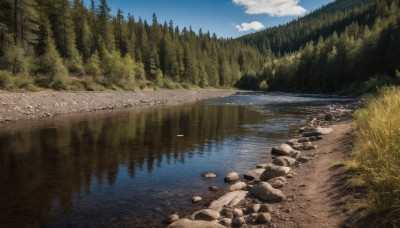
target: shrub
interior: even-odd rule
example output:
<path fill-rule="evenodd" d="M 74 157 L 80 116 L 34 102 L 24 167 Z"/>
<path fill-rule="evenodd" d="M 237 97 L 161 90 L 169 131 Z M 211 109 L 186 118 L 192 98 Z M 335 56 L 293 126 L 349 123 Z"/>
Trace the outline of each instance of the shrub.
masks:
<path fill-rule="evenodd" d="M 12 77 L 12 76 L 11 72 L 5 71 L 0 71 L 0 88 L 3 89 L 9 89 L 13 88 Z"/>

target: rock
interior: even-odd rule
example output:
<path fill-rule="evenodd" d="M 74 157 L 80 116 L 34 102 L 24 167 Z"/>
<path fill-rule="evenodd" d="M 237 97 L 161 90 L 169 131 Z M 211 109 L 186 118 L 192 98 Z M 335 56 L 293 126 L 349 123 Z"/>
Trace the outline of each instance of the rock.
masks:
<path fill-rule="evenodd" d="M 232 191 L 241 190 L 246 187 L 246 183 L 242 182 L 238 182 L 230 186 L 229 187 L 229 191 Z"/>
<path fill-rule="evenodd" d="M 216 176 L 216 174 L 211 172 L 205 172 L 207 173 L 203 173 L 202 176 L 204 178 L 215 178 Z"/>
<path fill-rule="evenodd" d="M 270 213 L 259 213 L 259 214 L 256 219 L 257 222 L 262 224 L 267 223 L 269 223 L 271 221 L 271 217 Z"/>
<path fill-rule="evenodd" d="M 196 203 L 201 201 L 203 199 L 201 198 L 202 197 L 196 196 L 192 198 L 192 203 Z"/>
<path fill-rule="evenodd" d="M 228 207 L 224 208 L 221 210 L 221 214 L 228 218 L 233 218 L 233 209 L 231 208 L 226 208 Z"/>
<path fill-rule="evenodd" d="M 291 146 L 292 146 L 298 143 L 298 139 L 291 139 L 287 141 L 286 140 L 286 144 L 290 145 Z"/>
<path fill-rule="evenodd" d="M 178 220 L 179 220 L 179 216 L 177 214 L 173 214 L 171 215 L 164 220 L 165 223 L 169 224 L 174 222 Z"/>
<path fill-rule="evenodd" d="M 319 127 L 316 129 L 316 133 L 317 131 L 320 135 L 324 135 L 329 134 L 333 132 L 333 129 L 331 128 L 323 128 Z"/>
<path fill-rule="evenodd" d="M 232 221 L 232 219 L 230 218 L 224 218 L 220 220 L 220 224 L 226 227 L 231 227 Z"/>
<path fill-rule="evenodd" d="M 218 187 L 216 186 L 210 186 L 208 189 L 211 191 L 218 191 Z"/>
<path fill-rule="evenodd" d="M 326 113 L 324 116 L 324 120 L 327 121 L 331 121 L 335 118 L 334 117 L 332 113 Z"/>
<path fill-rule="evenodd" d="M 290 157 L 285 156 L 282 156 L 275 158 L 272 163 L 275 165 L 282 166 L 284 166 L 289 167 L 294 165 L 296 161 L 295 159 Z"/>
<path fill-rule="evenodd" d="M 286 144 L 282 144 L 278 146 L 272 148 L 271 153 L 274 154 L 282 156 L 285 156 L 290 155 L 293 150 L 293 149 L 290 145 Z"/>
<path fill-rule="evenodd" d="M 219 212 L 222 210 L 225 205 L 235 206 L 241 201 L 245 198 L 248 192 L 247 191 L 237 190 L 239 191 L 235 191 L 228 193 L 214 201 L 213 201 L 209 207 L 209 209 L 211 209 L 215 210 Z"/>
<path fill-rule="evenodd" d="M 242 217 L 243 215 L 243 211 L 240 209 L 234 209 L 233 212 L 233 216 L 234 218 L 238 217 Z"/>
<path fill-rule="evenodd" d="M 273 163 L 266 163 L 264 164 L 259 164 L 255 167 L 258 169 L 264 169 L 271 165 Z"/>
<path fill-rule="evenodd" d="M 304 157 L 300 157 L 296 159 L 298 162 L 303 163 L 309 162 L 311 159 L 312 158 Z"/>
<path fill-rule="evenodd" d="M 309 142 L 310 141 L 309 137 L 302 137 L 297 141 L 300 143 Z"/>
<path fill-rule="evenodd" d="M 316 145 L 306 145 L 308 146 L 304 146 L 303 149 L 304 150 L 311 150 L 316 149 L 319 147 Z"/>
<path fill-rule="evenodd" d="M 297 143 L 295 144 L 291 147 L 295 150 L 301 150 L 303 148 L 303 144 L 301 143 Z M 293 152 L 292 153 L 293 155 Z"/>
<path fill-rule="evenodd" d="M 219 212 L 216 211 L 211 209 L 205 209 L 198 211 L 194 213 L 193 214 L 192 216 L 194 220 L 198 220 L 209 221 L 217 220 L 221 217 L 220 216 Z"/>
<path fill-rule="evenodd" d="M 260 205 L 260 207 L 259 212 L 265 212 L 272 213 L 273 209 L 272 211 L 272 206 L 268 204 L 264 204 Z"/>
<path fill-rule="evenodd" d="M 239 179 L 239 174 L 235 172 L 232 172 L 228 173 L 225 177 L 225 181 L 230 182 L 231 182 L 235 181 Z"/>
<path fill-rule="evenodd" d="M 310 139 L 308 140 L 313 141 L 317 141 L 318 140 L 316 136 L 312 136 L 308 138 Z"/>
<path fill-rule="evenodd" d="M 272 183 L 278 180 L 282 181 L 283 183 L 287 183 L 287 181 L 285 177 L 275 177 L 277 178 L 273 178 L 269 180 L 271 183 Z"/>
<path fill-rule="evenodd" d="M 311 146 L 313 144 L 310 142 L 303 142 L 303 146 Z"/>
<path fill-rule="evenodd" d="M 275 201 L 279 202 L 283 200 L 285 197 L 283 193 L 279 190 L 274 188 L 269 184 L 265 182 L 260 182 L 259 184 L 255 185 L 251 191 L 252 194 L 257 198 L 268 201 Z"/>
<path fill-rule="evenodd" d="M 247 214 L 248 213 L 254 213 L 258 212 L 260 208 L 260 204 L 253 204 L 246 207 Z"/>
<path fill-rule="evenodd" d="M 286 167 L 274 165 L 266 168 L 264 172 L 261 174 L 260 179 L 261 180 L 263 181 L 268 180 L 275 177 L 284 176 L 290 173 L 291 171 L 292 170 L 288 167 Z"/>
<path fill-rule="evenodd" d="M 244 217 L 236 217 L 238 218 L 234 218 L 232 221 L 232 225 L 234 226 L 238 226 L 239 227 L 245 224 L 246 222 Z"/>
<path fill-rule="evenodd" d="M 271 185 L 272 187 L 278 189 L 283 187 L 284 186 L 284 182 L 281 181 L 281 180 L 278 180 L 274 181 Z"/>
<path fill-rule="evenodd" d="M 263 171 L 264 173 L 265 168 L 258 168 L 260 169 L 255 169 L 248 171 L 245 175 L 244 173 L 244 178 L 248 180 L 259 180 L 260 176 L 262 173 Z"/>
<path fill-rule="evenodd" d="M 185 219 L 181 219 L 169 225 L 168 228 L 225 228 L 225 227 L 215 222 L 201 221 L 192 220 L 184 218 Z"/>
<path fill-rule="evenodd" d="M 300 151 L 293 151 L 291 155 L 290 156 L 290 157 L 295 158 L 299 157 L 301 153 Z"/>
<path fill-rule="evenodd" d="M 307 127 L 303 127 L 298 130 L 299 133 L 308 132 L 315 131 L 315 128 Z"/>

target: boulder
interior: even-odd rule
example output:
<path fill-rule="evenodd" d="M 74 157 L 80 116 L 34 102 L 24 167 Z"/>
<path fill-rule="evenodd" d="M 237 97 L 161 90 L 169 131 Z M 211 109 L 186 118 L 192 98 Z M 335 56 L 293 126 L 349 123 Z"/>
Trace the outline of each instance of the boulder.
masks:
<path fill-rule="evenodd" d="M 212 202 L 209 208 L 217 211 L 220 212 L 226 204 L 227 205 L 236 206 L 237 204 L 238 203 L 245 198 L 248 192 L 246 191 L 239 190 L 237 191 L 230 192 L 222 196 L 216 200 Z"/>
<path fill-rule="evenodd" d="M 297 143 L 295 144 L 291 147 L 295 150 L 293 151 L 302 150 L 303 148 L 303 144 L 301 143 Z M 295 152 L 290 153 L 292 154 Z"/>
<path fill-rule="evenodd" d="M 255 169 L 248 171 L 245 175 L 244 173 L 244 178 L 248 180 L 259 180 L 260 177 L 263 172 L 264 172 L 265 168 L 258 168 L 260 169 Z"/>
<path fill-rule="evenodd" d="M 246 183 L 242 182 L 238 182 L 230 186 L 229 187 L 229 191 L 232 191 L 241 190 L 246 187 Z"/>
<path fill-rule="evenodd" d="M 287 144 L 291 146 L 292 146 L 298 143 L 299 142 L 298 139 L 291 139 L 287 141 L 286 140 L 286 144 Z"/>
<path fill-rule="evenodd" d="M 225 228 L 224 226 L 219 224 L 215 222 L 204 221 L 200 221 L 192 220 L 184 218 L 185 219 L 181 219 L 169 225 L 168 228 Z"/>
<path fill-rule="evenodd" d="M 318 140 L 316 136 L 312 136 L 308 138 L 310 139 L 308 140 L 313 141 L 317 141 Z"/>
<path fill-rule="evenodd" d="M 274 165 L 266 168 L 264 172 L 261 174 L 260 179 L 261 180 L 263 181 L 268 180 L 272 178 L 277 177 L 284 176 L 290 173 L 291 171 L 292 170 L 288 167 L 286 167 Z"/>
<path fill-rule="evenodd" d="M 283 187 L 284 186 L 284 182 L 280 180 L 274 180 L 276 181 L 272 182 L 271 186 L 274 188 L 278 189 Z"/>
<path fill-rule="evenodd" d="M 192 217 L 194 220 L 198 220 L 209 221 L 217 220 L 221 217 L 220 216 L 219 212 L 216 211 L 211 209 L 205 209 L 198 211 L 194 213 L 193 213 Z"/>
<path fill-rule="evenodd" d="M 267 223 L 269 223 L 271 221 L 271 217 L 270 213 L 259 213 L 256 219 L 257 222 L 262 224 Z"/>
<path fill-rule="evenodd" d="M 290 156 L 290 157 L 295 158 L 299 157 L 301 153 L 302 152 L 296 150 L 292 152 Z"/>
<path fill-rule="evenodd" d="M 196 196 L 192 198 L 192 203 L 196 203 L 201 201 L 203 199 L 201 198 L 202 197 Z"/>
<path fill-rule="evenodd" d="M 231 208 L 226 207 L 221 210 L 221 214 L 228 218 L 233 218 L 233 209 Z"/>
<path fill-rule="evenodd" d="M 285 156 L 290 155 L 293 150 L 293 149 L 290 145 L 286 144 L 282 144 L 278 146 L 272 148 L 271 153 L 277 155 L 281 156 Z"/>
<path fill-rule="evenodd" d="M 233 210 L 233 216 L 234 218 L 238 217 L 242 217 L 243 215 L 243 211 L 240 209 L 237 208 Z"/>
<path fill-rule="evenodd" d="M 285 198 L 284 194 L 279 190 L 274 188 L 269 184 L 265 182 L 260 182 L 259 184 L 255 185 L 251 191 L 252 194 L 257 198 L 262 199 L 260 200 L 273 201 L 279 202 L 281 201 Z"/>
<path fill-rule="evenodd" d="M 235 181 L 239 179 L 239 174 L 235 172 L 232 172 L 228 173 L 225 177 L 225 181 L 230 182 L 231 182 Z"/>
<path fill-rule="evenodd" d="M 290 167 L 294 165 L 295 165 L 296 161 L 295 159 L 290 157 L 285 156 L 282 156 L 275 158 L 272 163 L 275 165 L 281 166 Z"/>
<path fill-rule="evenodd" d="M 164 220 L 165 223 L 169 224 L 174 222 L 178 220 L 179 220 L 179 215 L 175 214 L 173 214 L 171 215 Z"/>
<path fill-rule="evenodd" d="M 207 173 L 203 173 L 202 176 L 204 178 L 215 178 L 216 176 L 216 174 L 211 172 L 205 172 Z"/>
<path fill-rule="evenodd" d="M 232 219 L 230 218 L 224 218 L 220 220 L 220 224 L 226 227 L 231 227 L 232 221 Z"/>

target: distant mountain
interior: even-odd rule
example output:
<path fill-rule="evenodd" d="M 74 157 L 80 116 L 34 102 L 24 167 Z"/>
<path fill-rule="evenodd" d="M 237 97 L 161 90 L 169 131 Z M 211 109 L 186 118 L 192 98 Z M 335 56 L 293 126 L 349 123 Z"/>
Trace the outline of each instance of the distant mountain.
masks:
<path fill-rule="evenodd" d="M 307 42 L 312 40 L 316 41 L 321 37 L 325 38 L 335 32 L 339 33 L 343 31 L 346 26 L 356 21 L 359 23 L 371 25 L 374 21 L 374 18 L 368 16 L 371 10 L 370 5 L 373 4 L 374 0 L 337 0 L 324 6 L 305 16 L 284 25 L 277 26 L 255 33 L 243 36 L 237 39 L 249 44 L 254 45 L 264 52 L 270 50 L 274 53 L 279 55 L 284 53 L 296 51 Z"/>

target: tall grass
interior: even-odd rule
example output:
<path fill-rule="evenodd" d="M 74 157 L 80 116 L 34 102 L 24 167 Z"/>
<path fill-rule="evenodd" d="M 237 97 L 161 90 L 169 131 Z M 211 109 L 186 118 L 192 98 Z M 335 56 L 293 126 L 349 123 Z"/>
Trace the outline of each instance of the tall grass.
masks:
<path fill-rule="evenodd" d="M 383 224 L 397 227 L 400 223 L 400 88 L 396 87 L 386 87 L 379 90 L 379 95 L 368 101 L 366 107 L 355 112 L 355 130 L 356 140 L 354 150 L 354 160 L 360 166 L 361 174 L 360 178 L 365 182 L 368 189 L 367 213 L 369 216 L 378 217 Z"/>

